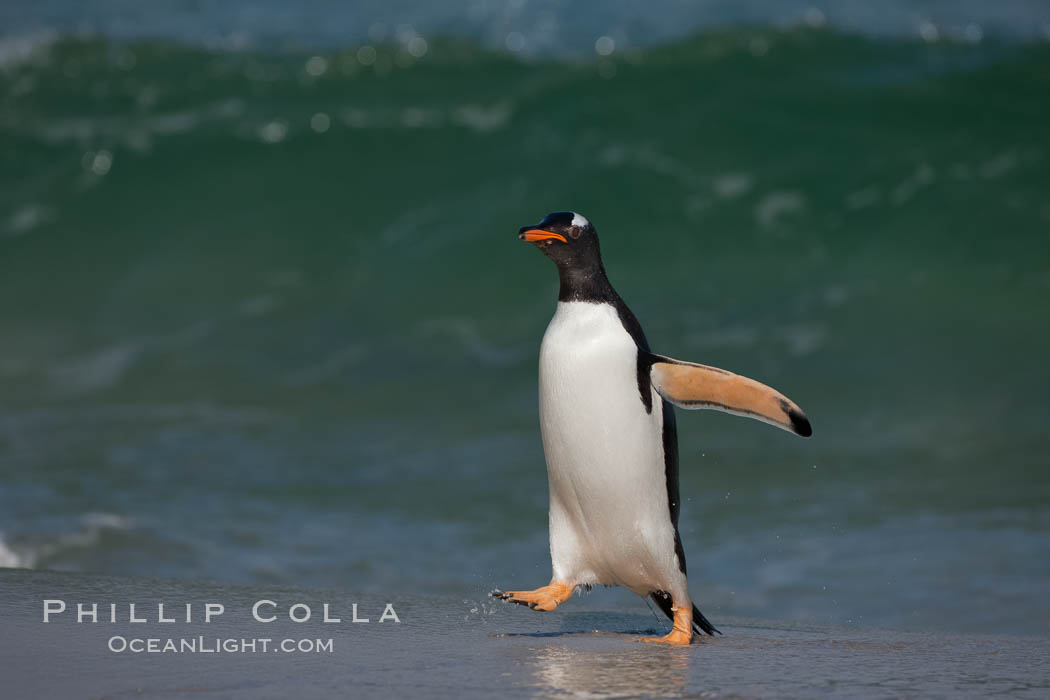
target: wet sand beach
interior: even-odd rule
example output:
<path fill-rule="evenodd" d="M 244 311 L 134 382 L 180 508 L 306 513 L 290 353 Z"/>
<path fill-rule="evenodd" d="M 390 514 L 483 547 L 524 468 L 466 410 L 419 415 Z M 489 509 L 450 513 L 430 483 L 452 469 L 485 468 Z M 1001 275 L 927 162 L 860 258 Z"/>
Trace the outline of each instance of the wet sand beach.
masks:
<path fill-rule="evenodd" d="M 932 633 L 853 627 L 816 626 L 742 619 L 719 620 L 724 636 L 696 640 L 688 649 L 638 643 L 636 637 L 662 630 L 664 623 L 645 612 L 604 605 L 600 593 L 572 601 L 560 610 L 546 615 L 485 599 L 467 600 L 441 596 L 391 594 L 390 600 L 347 592 L 11 570 L 0 570 L 0 615 L 5 629 L 0 642 L 5 698 L 151 698 L 492 697 L 765 697 L 982 697 L 999 694 L 1036 698 L 1050 693 L 1050 638 Z M 110 638 L 200 638 L 210 639 L 331 639 L 331 652 L 110 652 Z M 99 603 L 100 623 L 75 622 L 76 602 Z M 44 599 L 64 600 L 71 610 L 42 623 Z M 311 607 L 311 621 L 292 624 L 285 613 L 295 603 Z M 267 624 L 253 620 L 250 609 L 259 599 L 276 603 L 260 609 L 279 618 Z M 221 601 L 226 611 L 205 625 L 203 605 Z M 401 623 L 377 621 L 387 602 L 393 605 Z M 176 623 L 157 623 L 157 602 L 165 603 L 165 617 L 180 618 Z M 129 601 L 146 623 L 127 623 Z M 105 622 L 110 602 L 117 603 L 118 623 Z M 193 606 L 194 623 L 180 621 L 187 601 Z M 341 623 L 320 622 L 323 604 Z M 369 623 L 350 623 L 353 604 Z"/>

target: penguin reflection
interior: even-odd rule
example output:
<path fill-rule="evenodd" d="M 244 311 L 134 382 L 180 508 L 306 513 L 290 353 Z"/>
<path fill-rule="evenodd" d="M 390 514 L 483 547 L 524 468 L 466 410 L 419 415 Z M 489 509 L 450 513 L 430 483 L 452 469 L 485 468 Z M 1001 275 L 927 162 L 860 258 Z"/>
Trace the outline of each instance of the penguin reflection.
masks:
<path fill-rule="evenodd" d="M 535 650 L 531 660 L 535 667 L 536 684 L 539 688 L 562 694 L 592 697 L 679 696 L 684 695 L 687 681 L 690 655 L 689 650 L 678 647 L 644 645 L 629 651 L 602 652 L 550 646 Z"/>

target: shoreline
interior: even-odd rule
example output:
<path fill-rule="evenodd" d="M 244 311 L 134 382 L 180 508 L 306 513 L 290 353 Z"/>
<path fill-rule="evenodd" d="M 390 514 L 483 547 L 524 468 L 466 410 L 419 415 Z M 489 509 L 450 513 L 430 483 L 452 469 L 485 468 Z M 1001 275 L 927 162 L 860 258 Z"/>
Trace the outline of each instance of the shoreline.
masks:
<path fill-rule="evenodd" d="M 1043 695 L 1050 686 L 1050 672 L 1037 661 L 1050 655 L 1050 637 L 903 631 L 731 618 L 719 620 L 724 636 L 697 638 L 689 649 L 636 643 L 637 637 L 662 631 L 665 625 L 652 615 L 612 608 L 595 599 L 582 599 L 563 612 L 540 613 L 501 603 L 421 594 L 370 594 L 198 581 L 119 578 L 90 574 L 0 568 L 0 617 L 8 630 L 0 642 L 10 697 L 280 697 L 383 696 L 421 692 L 434 697 L 486 697 L 494 692 L 513 697 L 557 695 L 755 697 L 811 697 L 831 693 L 861 697 L 908 695 L 955 697 L 1010 691 L 1018 697 Z M 97 604 L 100 610 L 137 603 L 135 624 L 124 614 L 115 622 L 79 622 L 64 613 L 42 623 L 44 599 Z M 324 623 L 321 606 L 329 604 L 331 617 L 358 605 L 362 616 L 377 618 L 387 602 L 395 606 L 399 622 Z M 223 612 L 209 621 L 168 622 L 180 603 L 223 604 Z M 179 651 L 145 650 L 149 639 L 178 640 L 200 638 L 200 648 Z M 274 601 L 274 621 L 262 622 L 252 616 L 252 606 L 260 600 Z M 108 647 L 114 637 L 144 640 L 140 652 Z M 272 640 L 247 650 L 221 640 Z M 59 671 L 47 678 L 38 672 L 42 662 Z M 278 648 L 286 639 L 304 646 L 293 648 Z M 155 615 L 157 603 L 168 603 L 164 615 Z M 299 623 L 307 606 L 314 614 Z"/>

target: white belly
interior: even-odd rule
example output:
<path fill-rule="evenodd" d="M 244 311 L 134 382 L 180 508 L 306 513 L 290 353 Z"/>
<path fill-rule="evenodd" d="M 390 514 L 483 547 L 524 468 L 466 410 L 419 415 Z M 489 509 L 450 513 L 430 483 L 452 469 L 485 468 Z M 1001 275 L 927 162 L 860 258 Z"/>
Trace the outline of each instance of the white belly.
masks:
<path fill-rule="evenodd" d="M 620 585 L 642 595 L 657 589 L 687 597 L 674 546 L 674 531 L 669 512 L 663 451 L 661 398 L 652 391 L 652 413 L 647 412 L 638 392 L 636 346 L 611 305 L 582 302 L 561 302 L 543 338 L 540 355 L 540 419 L 550 487 L 550 534 L 554 579 L 570 583 Z"/>

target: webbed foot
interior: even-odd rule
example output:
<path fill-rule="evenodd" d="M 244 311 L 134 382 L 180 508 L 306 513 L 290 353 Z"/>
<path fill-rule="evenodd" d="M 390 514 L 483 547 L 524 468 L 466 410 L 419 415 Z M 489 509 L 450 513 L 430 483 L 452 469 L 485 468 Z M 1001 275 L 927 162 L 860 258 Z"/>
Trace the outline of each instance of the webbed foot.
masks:
<path fill-rule="evenodd" d="M 678 646 L 686 646 L 690 645 L 692 638 L 692 605 L 672 608 L 674 612 L 673 630 L 663 637 L 647 637 L 641 638 L 637 641 L 655 643 L 663 643 Z"/>
<path fill-rule="evenodd" d="M 493 591 L 492 596 L 505 601 L 527 606 L 531 609 L 543 611 L 551 611 L 571 597 L 574 587 L 560 582 L 552 581 L 549 585 L 530 591 Z"/>

